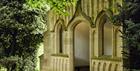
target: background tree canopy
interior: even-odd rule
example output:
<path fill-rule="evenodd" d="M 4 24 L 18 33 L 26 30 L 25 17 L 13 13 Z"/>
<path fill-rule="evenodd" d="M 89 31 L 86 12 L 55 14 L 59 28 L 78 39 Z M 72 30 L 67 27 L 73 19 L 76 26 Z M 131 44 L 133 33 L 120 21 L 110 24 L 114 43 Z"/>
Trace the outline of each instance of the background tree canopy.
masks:
<path fill-rule="evenodd" d="M 35 71 L 36 63 L 36 54 L 38 47 L 38 46 L 42 41 L 43 43 L 43 33 L 46 29 L 46 19 L 45 21 L 46 12 L 51 9 L 60 14 L 66 14 L 65 7 L 68 5 L 75 3 L 75 1 L 63 0 L 0 0 L 0 65 L 8 69 L 8 71 Z"/>
<path fill-rule="evenodd" d="M 123 0 L 122 6 L 120 5 L 116 6 L 118 7 L 119 14 L 113 16 L 115 17 L 113 17 L 114 23 L 121 23 L 121 24 L 123 28 L 122 34 L 123 34 L 122 38 L 123 38 L 123 64 L 124 68 L 126 68 L 126 71 L 132 71 L 139 70 L 140 68 L 140 0 Z"/>

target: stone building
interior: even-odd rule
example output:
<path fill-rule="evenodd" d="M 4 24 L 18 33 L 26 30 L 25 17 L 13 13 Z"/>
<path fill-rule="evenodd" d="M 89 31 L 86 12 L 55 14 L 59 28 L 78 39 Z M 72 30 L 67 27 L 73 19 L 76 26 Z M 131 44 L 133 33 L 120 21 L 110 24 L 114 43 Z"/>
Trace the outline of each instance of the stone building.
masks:
<path fill-rule="evenodd" d="M 121 49 L 122 44 L 121 33 L 118 31 L 121 30 L 121 26 L 117 26 L 112 24 L 110 20 L 111 15 L 118 13 L 117 12 L 115 8 L 114 9 L 115 3 L 121 3 L 121 0 L 78 0 L 76 6 L 71 6 L 67 7 L 67 11 L 71 14 L 68 16 L 60 16 L 56 14 L 55 14 L 51 11 L 48 12 L 48 29 L 49 30 L 44 33 L 44 54 L 40 56 L 41 60 L 41 71 L 122 71 L 122 56 L 121 52 L 122 48 Z M 108 10 L 106 9 L 112 9 L 113 13 Z"/>

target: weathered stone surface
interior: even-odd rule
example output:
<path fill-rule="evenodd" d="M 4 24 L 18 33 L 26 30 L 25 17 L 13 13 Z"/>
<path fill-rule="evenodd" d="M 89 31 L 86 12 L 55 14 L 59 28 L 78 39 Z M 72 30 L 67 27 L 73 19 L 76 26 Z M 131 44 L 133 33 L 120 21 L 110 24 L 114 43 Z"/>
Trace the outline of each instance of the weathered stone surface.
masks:
<path fill-rule="evenodd" d="M 89 57 L 90 63 L 90 71 L 122 71 L 122 67 L 121 52 L 122 49 L 119 47 L 122 45 L 120 37 L 119 37 L 121 34 L 117 32 L 122 28 L 119 26 L 112 26 L 111 32 L 109 33 L 104 33 L 107 34 L 112 34 L 112 37 L 110 37 L 112 40 L 112 55 L 108 56 L 105 56 L 104 53 L 104 49 L 103 28 L 105 23 L 111 23 L 108 18 L 108 17 L 112 14 L 105 9 L 112 7 L 114 13 L 117 11 L 113 8 L 116 1 L 120 3 L 121 3 L 121 0 L 110 0 L 112 1 L 106 0 L 82 0 L 77 3 L 76 7 L 72 6 L 71 6 L 67 8 L 68 12 L 70 12 L 70 16 L 59 16 L 50 11 L 48 14 L 48 31 L 44 33 L 44 52 L 43 59 L 41 62 L 41 71 L 74 71 L 74 62 L 73 58 L 74 52 L 74 32 L 75 28 L 79 23 L 83 22 L 89 26 L 90 27 L 89 34 L 89 46 L 88 48 L 90 49 L 89 53 L 90 59 Z M 59 41 L 60 35 L 59 37 L 60 31 L 59 33 L 60 27 L 61 25 L 63 28 L 62 36 L 63 35 L 62 39 L 63 43 L 63 53 L 59 53 L 60 46 Z"/>

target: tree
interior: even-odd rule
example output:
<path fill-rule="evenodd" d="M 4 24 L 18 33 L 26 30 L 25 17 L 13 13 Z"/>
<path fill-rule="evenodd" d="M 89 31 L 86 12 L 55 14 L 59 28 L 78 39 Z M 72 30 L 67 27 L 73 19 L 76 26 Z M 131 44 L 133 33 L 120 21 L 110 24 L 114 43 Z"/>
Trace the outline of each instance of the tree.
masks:
<path fill-rule="evenodd" d="M 0 65 L 8 69 L 8 71 L 35 71 L 36 63 L 36 55 L 38 47 L 38 46 L 42 41 L 43 43 L 43 32 L 45 31 L 46 27 L 46 19 L 45 21 L 46 12 L 50 9 L 52 9 L 60 14 L 66 14 L 65 9 L 65 7 L 69 4 L 73 3 L 73 1 L 65 0 L 0 0 Z"/>
<path fill-rule="evenodd" d="M 115 17 L 113 17 L 114 23 L 121 23 L 120 26 L 121 24 L 123 28 L 122 35 L 123 33 L 122 39 L 123 37 L 123 44 L 124 42 L 123 47 L 123 65 L 126 70 L 127 71 L 139 70 L 140 68 L 140 5 L 139 7 L 140 3 L 140 0 L 123 0 L 122 6 L 120 5 L 118 5 L 119 14 L 113 16 Z"/>

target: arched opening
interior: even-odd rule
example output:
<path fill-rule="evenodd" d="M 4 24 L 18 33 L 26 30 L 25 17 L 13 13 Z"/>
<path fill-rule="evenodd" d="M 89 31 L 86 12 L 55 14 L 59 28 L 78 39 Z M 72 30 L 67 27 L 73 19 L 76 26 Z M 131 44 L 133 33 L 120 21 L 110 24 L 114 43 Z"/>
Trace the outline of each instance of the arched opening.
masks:
<path fill-rule="evenodd" d="M 103 36 L 102 34 L 103 38 L 103 55 L 111 56 L 113 52 L 113 38 L 112 40 L 113 36 L 113 28 L 112 24 L 111 24 L 108 22 L 106 22 L 103 26 Z"/>
<path fill-rule="evenodd" d="M 59 38 L 59 53 L 63 53 L 63 28 L 61 24 L 59 31 L 59 36 L 58 34 Z"/>
<path fill-rule="evenodd" d="M 52 32 L 54 32 L 54 36 L 55 36 L 53 39 L 53 44 L 56 44 L 52 46 L 54 46 L 53 50 L 54 48 L 53 52 L 54 50 L 54 54 L 60 54 L 64 53 L 64 47 L 63 49 L 64 45 L 63 39 L 64 35 L 64 29 L 65 25 L 64 24 L 64 20 L 60 18 L 56 21 L 56 22 L 53 28 Z"/>
<path fill-rule="evenodd" d="M 114 31 L 113 26 L 109 20 L 109 15 L 111 14 L 105 11 L 101 11 L 98 15 L 96 21 L 95 22 L 97 27 L 98 39 L 97 38 L 98 42 L 98 52 L 99 56 L 110 56 L 108 57 L 113 56 L 114 50 L 113 52 L 114 48 L 113 50 L 114 43 L 113 39 L 114 40 L 113 36 L 114 38 L 113 29 Z"/>
<path fill-rule="evenodd" d="M 63 53 L 63 30 L 64 32 L 62 24 L 60 22 L 55 30 L 55 35 L 56 33 L 55 37 L 56 37 L 55 41 L 56 45 L 55 44 L 56 48 L 56 53 L 59 53 L 57 54 L 61 53 L 60 54 Z"/>
<path fill-rule="evenodd" d="M 74 32 L 74 58 L 75 64 L 74 62 L 75 70 L 76 71 L 89 71 L 89 27 L 86 23 L 82 22 L 80 23 L 75 27 Z"/>

